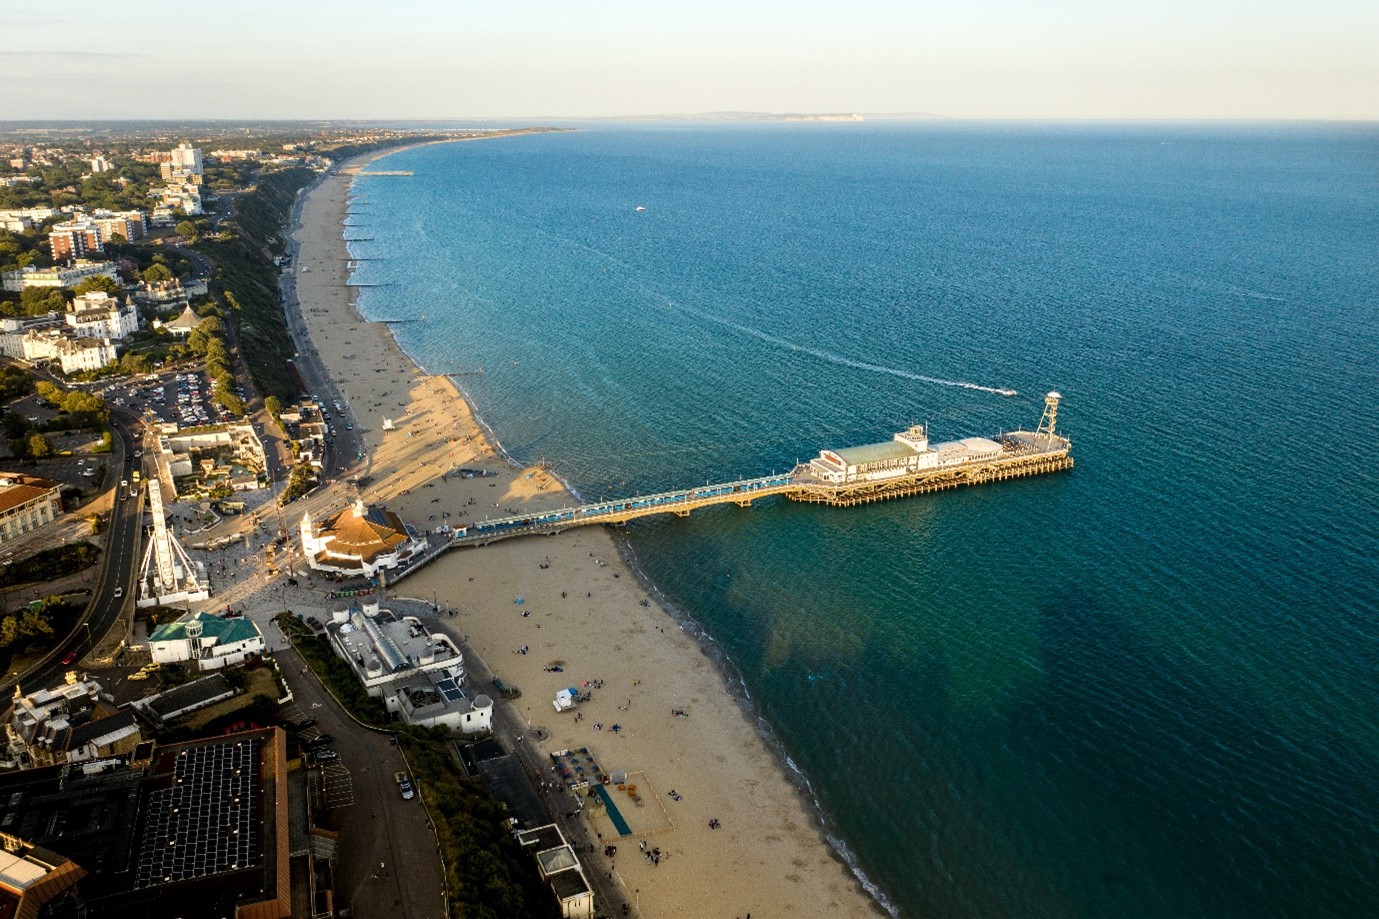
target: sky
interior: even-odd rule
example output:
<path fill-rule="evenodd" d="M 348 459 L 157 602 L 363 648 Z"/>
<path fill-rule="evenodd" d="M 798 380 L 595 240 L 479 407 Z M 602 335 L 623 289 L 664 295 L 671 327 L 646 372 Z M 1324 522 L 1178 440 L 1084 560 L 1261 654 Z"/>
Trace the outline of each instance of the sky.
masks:
<path fill-rule="evenodd" d="M 1379 0 L 810 0 L 678 0 L 583 0 L 374 0 L 245 0 L 216 4 L 166 0 L 6 0 L 0 24 L 0 119 L 354 119 L 381 120 L 636 116 L 727 111 L 902 113 L 978 119 L 1379 119 Z"/>

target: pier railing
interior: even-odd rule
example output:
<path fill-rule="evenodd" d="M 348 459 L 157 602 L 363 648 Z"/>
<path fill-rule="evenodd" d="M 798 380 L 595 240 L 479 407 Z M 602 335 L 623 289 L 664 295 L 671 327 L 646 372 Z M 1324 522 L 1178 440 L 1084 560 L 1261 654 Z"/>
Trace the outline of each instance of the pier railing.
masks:
<path fill-rule="evenodd" d="M 453 546 L 482 545 L 498 540 L 523 535 L 556 533 L 575 526 L 594 524 L 615 524 L 650 515 L 670 513 L 688 517 L 695 509 L 722 504 L 736 504 L 744 507 L 763 497 L 788 493 L 797 487 L 790 472 L 775 475 L 587 504 L 553 510 L 534 512 L 476 522 L 455 530 L 450 541 Z"/>
<path fill-rule="evenodd" d="M 553 535 L 573 527 L 596 524 L 617 524 L 656 514 L 687 516 L 698 509 L 727 503 L 749 508 L 757 500 L 779 494 L 799 502 L 845 507 L 1070 469 L 1074 466 L 1069 442 L 1060 438 L 1039 443 L 1032 435 L 1018 433 L 1001 438 L 1006 452 L 988 460 L 926 470 L 886 479 L 833 483 L 813 478 L 807 466 L 798 466 L 791 472 L 657 493 L 487 519 L 428 534 L 428 548 L 404 568 L 389 572 L 389 580 L 395 582 L 424 566 L 450 549 L 480 546 L 505 539 L 533 535 Z"/>

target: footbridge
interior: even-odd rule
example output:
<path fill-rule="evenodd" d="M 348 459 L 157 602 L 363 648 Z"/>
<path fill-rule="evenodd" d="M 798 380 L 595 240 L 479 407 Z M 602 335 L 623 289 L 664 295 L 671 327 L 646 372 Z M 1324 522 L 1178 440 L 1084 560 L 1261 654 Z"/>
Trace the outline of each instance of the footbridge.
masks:
<path fill-rule="evenodd" d="M 746 507 L 761 498 L 798 491 L 799 486 L 789 472 L 762 477 L 676 490 L 649 495 L 618 499 L 486 520 L 453 529 L 449 542 L 450 546 L 475 546 L 517 536 L 558 533 L 571 527 L 594 524 L 616 524 L 651 515 L 671 513 L 688 517 L 694 510 L 715 505 L 730 504 Z"/>

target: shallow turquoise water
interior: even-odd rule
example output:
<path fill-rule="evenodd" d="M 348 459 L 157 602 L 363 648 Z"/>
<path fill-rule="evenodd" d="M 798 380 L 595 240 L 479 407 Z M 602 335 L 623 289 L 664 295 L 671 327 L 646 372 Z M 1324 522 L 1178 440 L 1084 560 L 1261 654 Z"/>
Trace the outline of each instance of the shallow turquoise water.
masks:
<path fill-rule="evenodd" d="M 1379 209 L 1379 131 L 1372 127 L 941 125 L 618 127 L 406 150 L 385 161 L 416 176 L 358 182 L 355 216 L 374 240 L 354 244 L 366 290 L 360 306 L 370 318 L 426 318 L 395 327 L 401 344 L 429 370 L 454 372 L 515 458 L 549 460 L 587 498 L 781 470 L 821 448 L 877 441 L 918 420 L 942 440 L 1035 424 L 1045 390 L 1058 388 L 1078 465 L 1072 473 L 843 511 L 776 503 L 633 525 L 628 539 L 659 590 L 712 636 L 818 800 L 830 829 L 899 915 L 1355 915 L 1379 912 L 1379 779 L 1376 486 Z M 1014 400 L 925 379 L 1019 389 Z"/>

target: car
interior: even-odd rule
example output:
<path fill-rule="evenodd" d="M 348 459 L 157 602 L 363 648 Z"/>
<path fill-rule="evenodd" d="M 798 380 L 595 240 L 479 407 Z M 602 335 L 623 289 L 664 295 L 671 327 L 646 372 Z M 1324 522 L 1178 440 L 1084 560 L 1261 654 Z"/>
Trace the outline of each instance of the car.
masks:
<path fill-rule="evenodd" d="M 61 665 L 68 665 L 77 659 L 77 652 L 73 650 L 64 655 L 61 660 Z"/>
<path fill-rule="evenodd" d="M 314 749 L 325 746 L 333 742 L 333 736 L 326 734 L 318 734 L 317 736 L 305 741 L 305 746 L 309 749 Z"/>
<path fill-rule="evenodd" d="M 404 800 L 411 800 L 415 795 L 413 787 L 409 779 L 405 773 L 398 772 L 396 776 L 397 781 L 401 795 Z"/>
<path fill-rule="evenodd" d="M 160 670 L 162 666 L 160 662 L 151 662 L 142 666 L 141 671 L 147 673 L 151 673 Z"/>
<path fill-rule="evenodd" d="M 123 587 L 116 587 L 114 593 L 114 597 L 117 599 L 123 596 Z"/>
<path fill-rule="evenodd" d="M 338 761 L 340 758 L 340 754 L 332 749 L 327 748 L 325 749 L 319 749 L 311 751 L 311 757 L 316 763 L 321 763 Z"/>
<path fill-rule="evenodd" d="M 125 680 L 132 681 L 142 681 L 150 679 L 150 674 L 146 672 L 140 671 L 128 675 Z"/>
<path fill-rule="evenodd" d="M 292 730 L 299 732 L 304 731 L 316 725 L 318 720 L 310 718 L 290 723 L 289 726 Z"/>

